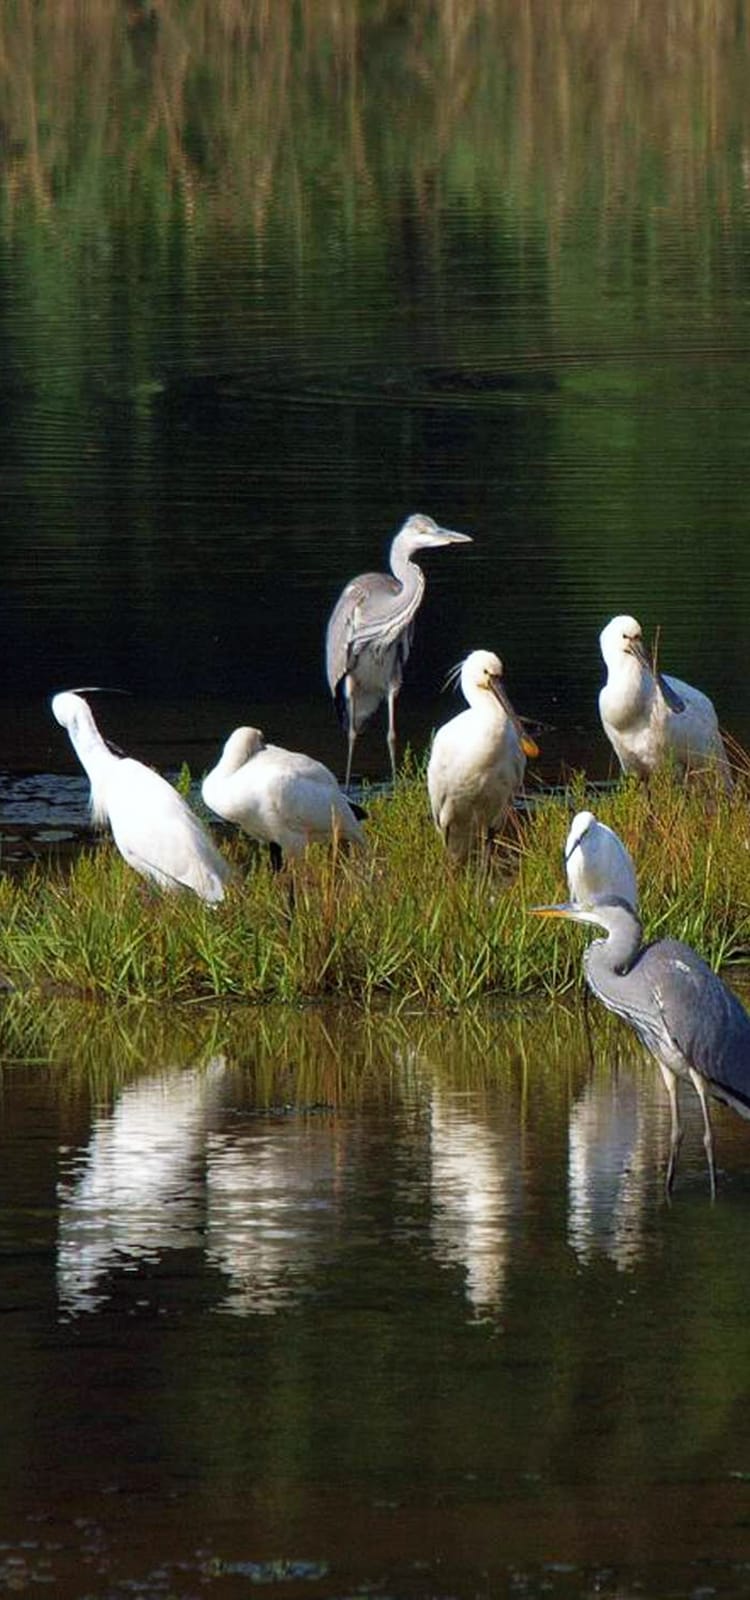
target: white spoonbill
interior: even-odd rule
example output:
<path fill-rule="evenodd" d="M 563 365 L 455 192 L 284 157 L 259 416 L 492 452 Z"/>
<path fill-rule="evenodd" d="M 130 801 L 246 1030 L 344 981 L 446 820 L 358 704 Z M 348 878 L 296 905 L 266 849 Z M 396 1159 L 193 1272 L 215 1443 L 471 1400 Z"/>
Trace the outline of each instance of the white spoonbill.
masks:
<path fill-rule="evenodd" d="M 355 844 L 365 842 L 356 809 L 341 791 L 333 774 L 322 763 L 301 753 L 266 744 L 262 731 L 245 726 L 235 729 L 225 743 L 219 762 L 203 779 L 202 792 L 205 803 L 222 818 L 238 825 L 247 834 L 270 845 L 272 864 L 280 868 L 283 854 L 298 856 L 312 840 L 330 840 L 336 833 Z"/>
<path fill-rule="evenodd" d="M 617 897 L 623 899 L 636 912 L 638 907 L 638 894 L 635 870 L 631 856 L 616 832 L 596 818 L 592 812 L 585 810 L 577 813 L 571 824 L 564 848 L 565 864 L 570 900 L 577 905 L 590 906 L 600 897 Z"/>
<path fill-rule="evenodd" d="M 699 768 L 715 767 L 726 787 L 731 787 L 729 764 L 712 701 L 699 690 L 678 679 L 657 672 L 643 643 L 641 626 L 632 616 L 623 615 L 613 618 L 600 634 L 600 647 L 609 674 L 599 696 L 599 710 L 604 731 L 612 746 L 623 771 L 645 779 L 671 757 L 682 776 Z"/>
<path fill-rule="evenodd" d="M 204 902 L 213 903 L 223 900 L 224 886 L 231 876 L 231 869 L 214 845 L 185 801 L 165 778 L 139 760 L 116 754 L 108 745 L 98 729 L 88 703 L 76 692 L 68 691 L 54 695 L 51 704 L 54 717 L 66 731 L 91 784 L 90 802 L 93 821 L 101 826 L 109 822 L 117 849 L 132 868 L 167 891 L 190 887 Z"/>
<path fill-rule="evenodd" d="M 422 602 L 426 576 L 412 558 L 417 551 L 443 545 L 471 542 L 470 536 L 442 528 L 429 516 L 418 514 L 410 516 L 392 542 L 389 557 L 392 574 L 367 572 L 350 580 L 340 596 L 329 619 L 326 636 L 326 662 L 328 683 L 347 731 L 348 743 L 345 788 L 350 786 L 353 751 L 357 734 L 386 696 L 388 703 L 388 726 L 387 739 L 393 782 L 396 778 L 395 701 L 402 684 L 403 670 L 411 648 L 415 615 Z"/>
<path fill-rule="evenodd" d="M 492 830 L 500 826 L 514 795 L 521 789 L 528 755 L 538 755 L 537 745 L 525 735 L 502 684 L 503 665 L 495 653 L 479 649 L 471 653 L 462 664 L 460 675 L 461 690 L 470 707 L 436 730 L 428 765 L 427 782 L 433 818 L 454 861 L 465 863 L 475 842 L 486 841 Z"/>

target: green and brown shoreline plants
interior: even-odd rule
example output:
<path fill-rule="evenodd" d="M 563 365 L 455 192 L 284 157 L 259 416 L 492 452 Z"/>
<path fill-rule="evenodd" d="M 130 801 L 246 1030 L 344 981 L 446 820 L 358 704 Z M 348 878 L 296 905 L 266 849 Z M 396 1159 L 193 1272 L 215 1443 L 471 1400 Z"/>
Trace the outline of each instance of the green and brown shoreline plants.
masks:
<path fill-rule="evenodd" d="M 221 907 L 207 907 L 190 896 L 164 896 L 147 890 L 106 842 L 0 882 L 0 978 L 13 990 L 120 1001 L 290 1003 L 340 999 L 366 1008 L 384 1003 L 453 1010 L 484 998 L 561 994 L 581 983 L 581 945 L 574 931 L 540 926 L 525 914 L 529 905 L 566 898 L 561 848 L 573 813 L 586 804 L 621 834 L 637 865 L 646 937 L 673 935 L 696 947 L 715 967 L 750 959 L 750 814 L 747 773 L 741 772 L 731 797 L 679 786 L 667 772 L 646 787 L 625 783 L 592 797 L 581 775 L 556 794 L 532 797 L 527 811 L 514 815 L 505 838 L 494 846 L 490 870 L 452 869 L 431 823 L 422 773 L 407 758 L 394 796 L 369 796 L 368 849 L 346 852 L 316 846 L 286 870 L 293 875 L 293 911 L 285 883 L 271 872 L 263 856 L 244 841 L 229 842 L 239 876 Z"/>

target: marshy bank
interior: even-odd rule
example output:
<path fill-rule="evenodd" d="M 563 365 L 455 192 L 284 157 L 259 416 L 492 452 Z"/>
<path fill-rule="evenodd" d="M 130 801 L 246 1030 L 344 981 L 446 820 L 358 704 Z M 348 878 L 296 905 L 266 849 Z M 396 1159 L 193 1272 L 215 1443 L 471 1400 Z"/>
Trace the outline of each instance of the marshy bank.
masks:
<path fill-rule="evenodd" d="M 227 838 L 223 845 L 237 872 L 223 905 L 210 909 L 190 896 L 162 896 L 148 891 L 106 840 L 65 859 L 54 857 L 0 881 L 0 975 L 9 990 L 121 1001 L 295 1003 L 326 1000 L 452 1009 L 488 997 L 562 994 L 581 980 L 582 941 L 579 931 L 541 925 L 526 915 L 527 907 L 565 897 L 562 847 L 572 814 L 590 801 L 582 775 L 557 794 L 532 796 L 526 810 L 512 814 L 504 837 L 493 846 L 490 870 L 452 870 L 430 820 L 422 774 L 407 763 L 394 796 L 374 794 L 368 799 L 367 850 L 337 851 L 314 847 L 277 877 L 261 853 L 243 839 Z M 637 867 L 645 935 L 682 937 L 717 967 L 750 959 L 750 814 L 747 771 L 742 766 L 732 796 L 677 785 L 667 773 L 647 788 L 626 783 L 596 797 L 595 809 L 624 839 Z"/>

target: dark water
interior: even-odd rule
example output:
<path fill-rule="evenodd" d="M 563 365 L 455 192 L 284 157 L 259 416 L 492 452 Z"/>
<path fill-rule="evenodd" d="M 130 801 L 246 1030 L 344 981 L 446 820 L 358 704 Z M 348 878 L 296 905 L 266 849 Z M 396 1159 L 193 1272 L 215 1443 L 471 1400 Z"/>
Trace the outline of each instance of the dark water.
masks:
<path fill-rule="evenodd" d="M 342 744 L 322 673 L 324 622 L 345 579 L 383 562 L 392 532 L 417 508 L 475 536 L 472 548 L 435 552 L 399 720 L 418 750 L 455 704 L 438 693 L 449 666 L 478 644 L 499 650 L 517 707 L 548 725 L 540 770 L 553 779 L 564 762 L 605 776 L 610 758 L 597 724 L 598 630 L 617 611 L 635 612 L 649 637 L 661 628 L 661 663 L 714 695 L 723 721 L 738 738 L 750 738 L 745 625 L 750 595 L 747 453 L 749 416 L 747 4 L 522 7 L 506 4 L 271 7 L 253 1 L 121 7 L 99 0 L 64 28 L 58 6 L 36 7 L 36 27 L 21 29 L 10 0 L 0 6 L 0 129 L 5 179 L 0 220 L 0 521 L 3 550 L 0 765 L 11 771 L 66 771 L 71 758 L 45 704 L 54 688 L 96 683 L 132 690 L 133 702 L 99 701 L 104 728 L 148 760 L 202 767 L 239 720 L 341 766 Z M 363 735 L 357 759 L 373 779 L 387 772 L 382 730 Z"/>
<path fill-rule="evenodd" d="M 56 688 L 96 683 L 132 691 L 96 702 L 103 730 L 144 759 L 198 773 L 240 721 L 342 768 L 343 746 L 323 677 L 324 622 L 345 579 L 383 562 L 392 532 L 416 509 L 475 536 L 472 547 L 434 552 L 399 714 L 400 735 L 418 750 L 456 703 L 438 694 L 449 666 L 477 645 L 499 650 L 516 707 L 543 722 L 541 774 L 553 782 L 567 764 L 604 778 L 610 763 L 596 717 L 599 629 L 623 609 L 660 634 L 660 663 L 712 694 L 725 727 L 748 744 L 750 332 L 750 17 L 746 0 L 603 0 L 595 7 L 478 0 L 295 5 L 254 0 L 0 4 L 0 816 L 4 859 L 76 831 L 86 790 L 46 701 Z M 576 1010 L 445 1023 L 327 1016 L 193 1019 L 25 1009 L 14 1001 L 3 1009 L 0 1114 L 0 1592 L 103 1597 L 288 1596 L 729 1596 L 750 1591 L 747 1127 L 718 1109 L 719 1203 L 710 1205 L 697 1110 L 691 1102 L 674 1203 L 663 1198 L 667 1115 L 657 1075 L 612 1032 L 595 1034 L 593 1066 Z M 380 727 L 359 741 L 357 763 L 374 780 L 388 771 Z"/>
<path fill-rule="evenodd" d="M 175 1022 L 57 1008 L 41 1013 L 11 1001 L 2 1018 L 0 1305 L 3 1319 L 0 1586 L 67 1596 L 304 1594 L 525 1595 L 743 1594 L 750 1590 L 747 1268 L 748 1166 L 746 1125 L 716 1112 L 720 1199 L 710 1204 L 697 1106 L 685 1100 L 686 1137 L 672 1205 L 662 1191 L 669 1118 L 656 1074 L 615 1032 L 596 1030 L 592 1062 L 579 1018 L 565 1012 L 483 1012 L 456 1022 L 267 1014 Z"/>

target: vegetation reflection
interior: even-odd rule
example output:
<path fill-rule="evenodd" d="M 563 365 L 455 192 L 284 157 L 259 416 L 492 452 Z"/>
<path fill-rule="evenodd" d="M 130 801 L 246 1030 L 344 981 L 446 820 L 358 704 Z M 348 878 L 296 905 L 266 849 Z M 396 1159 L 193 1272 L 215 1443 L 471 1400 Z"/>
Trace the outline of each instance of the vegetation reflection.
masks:
<path fill-rule="evenodd" d="M 645 197 L 652 203 L 644 253 L 655 236 L 667 239 L 676 215 L 693 214 L 697 193 L 707 187 L 715 194 L 718 227 L 738 197 L 747 131 L 747 8 L 744 0 L 686 0 L 557 5 L 414 0 L 413 5 L 286 0 L 192 0 L 183 4 L 96 0 L 82 9 L 74 0 L 51 0 L 28 9 L 6 0 L 0 9 L 0 101 L 7 166 L 5 193 L 8 216 L 30 195 L 42 208 L 80 216 L 92 203 L 113 214 L 137 191 L 157 230 L 169 220 L 169 192 L 180 192 L 189 219 L 197 228 L 209 213 L 226 225 L 227 204 L 258 231 L 282 214 L 299 237 L 307 232 L 306 208 L 335 204 L 343 219 L 353 215 L 347 200 L 364 200 L 374 235 L 384 174 L 406 178 L 427 214 L 435 208 L 436 188 L 448 185 L 472 198 L 494 183 L 528 216 L 544 219 L 553 246 L 577 205 L 592 198 L 588 151 L 600 150 L 595 182 L 621 246 Z"/>
<path fill-rule="evenodd" d="M 68 1316 L 99 1310 L 112 1293 L 112 1274 L 156 1263 L 165 1251 L 198 1251 L 225 1287 L 217 1304 L 236 1315 L 273 1314 L 319 1292 L 341 1251 L 356 1249 L 363 1198 L 387 1178 L 389 1229 L 410 1236 L 427 1198 L 431 1258 L 460 1281 L 472 1315 L 499 1316 L 522 1244 L 531 1196 L 546 1188 L 568 1198 L 559 1213 L 570 1245 L 582 1267 L 605 1255 L 622 1271 L 633 1267 L 647 1250 L 651 1215 L 663 1202 L 659 1176 L 667 1135 L 666 1109 L 638 1052 L 610 1026 L 598 1029 L 593 1047 L 578 1011 L 555 1008 L 477 1009 L 459 1019 L 265 1011 L 181 1020 L 175 1029 L 151 1011 L 98 1012 L 65 1003 L 44 1007 L 10 999 L 3 1015 L 3 1062 L 46 1059 L 58 1099 L 89 1097 L 93 1116 L 86 1140 L 65 1145 L 60 1161 L 57 1272 L 61 1311 Z M 386 1167 L 376 1176 L 380 1147 Z"/>

